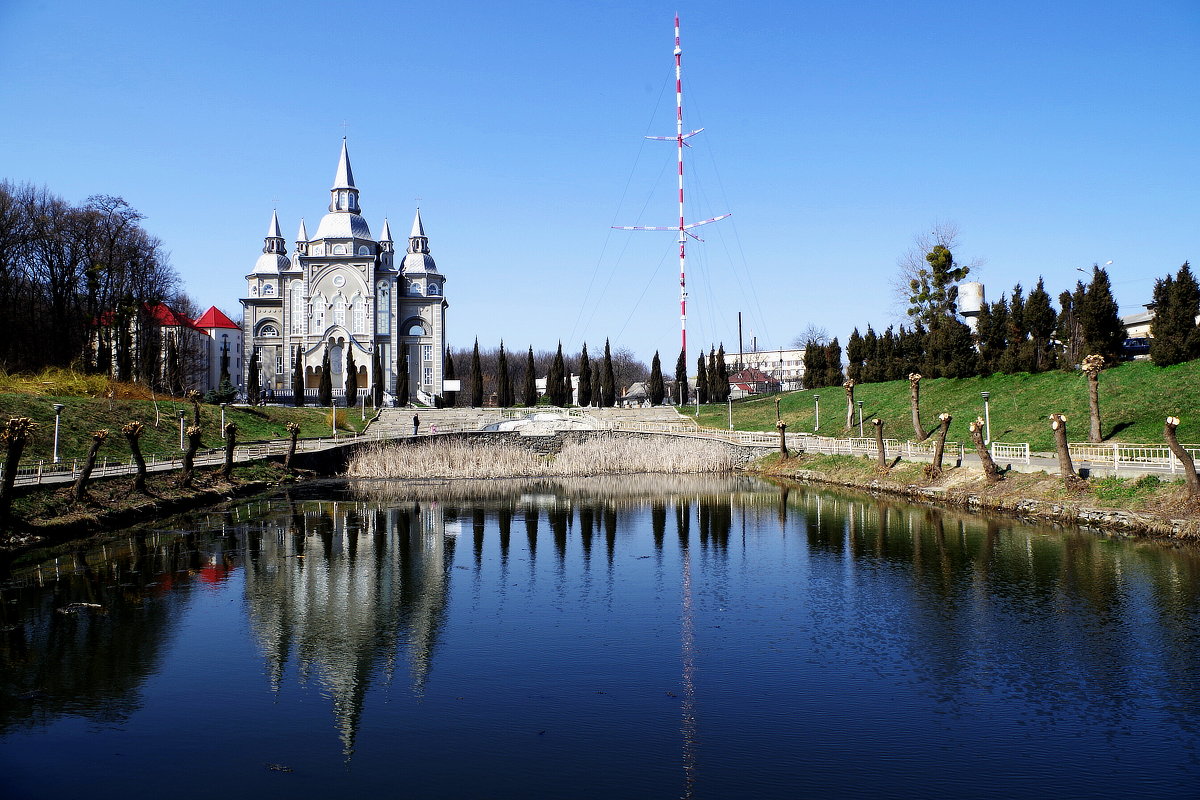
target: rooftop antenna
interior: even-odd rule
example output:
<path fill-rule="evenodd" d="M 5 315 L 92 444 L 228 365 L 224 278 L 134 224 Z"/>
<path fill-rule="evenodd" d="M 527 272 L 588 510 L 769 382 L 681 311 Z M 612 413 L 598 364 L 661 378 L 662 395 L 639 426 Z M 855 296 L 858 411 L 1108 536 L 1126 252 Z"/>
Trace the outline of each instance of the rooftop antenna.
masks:
<path fill-rule="evenodd" d="M 646 136 L 647 139 L 662 141 L 675 141 L 677 146 L 679 222 L 677 226 L 613 226 L 615 230 L 678 231 L 680 282 L 680 311 L 682 352 L 686 353 L 687 338 L 686 319 L 686 305 L 688 295 L 686 289 L 686 243 L 689 236 L 699 241 L 704 241 L 689 230 L 729 217 L 728 213 L 698 222 L 686 223 L 684 205 L 684 147 L 691 147 L 685 140 L 701 132 L 703 128 L 684 133 L 683 126 L 681 70 L 681 53 L 679 26 L 679 16 L 675 15 L 675 42 L 674 53 L 676 84 L 676 97 L 677 115 L 675 136 Z"/>

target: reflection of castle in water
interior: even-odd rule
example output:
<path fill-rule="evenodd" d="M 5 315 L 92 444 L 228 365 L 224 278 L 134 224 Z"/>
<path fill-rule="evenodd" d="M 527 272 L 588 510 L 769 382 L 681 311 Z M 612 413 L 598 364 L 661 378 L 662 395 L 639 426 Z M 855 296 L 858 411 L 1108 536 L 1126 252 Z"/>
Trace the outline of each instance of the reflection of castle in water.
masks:
<path fill-rule="evenodd" d="M 273 686 L 278 690 L 289 661 L 295 661 L 302 681 L 314 676 L 332 697 L 336 721 L 346 757 L 352 754 L 356 730 L 370 683 L 381 671 L 386 682 L 393 681 L 398 653 L 403 651 L 413 693 L 422 694 L 446 605 L 455 538 L 446 536 L 442 506 L 432 501 L 385 509 L 352 502 L 319 502 L 293 506 L 291 516 L 274 516 L 247 541 L 246 594 L 252 628 L 265 654 Z"/>

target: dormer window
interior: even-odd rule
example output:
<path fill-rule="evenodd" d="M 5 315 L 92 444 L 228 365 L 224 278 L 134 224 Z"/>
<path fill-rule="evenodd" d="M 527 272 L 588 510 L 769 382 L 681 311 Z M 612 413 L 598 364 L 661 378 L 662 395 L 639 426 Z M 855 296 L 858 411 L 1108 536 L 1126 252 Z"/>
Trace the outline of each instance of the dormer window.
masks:
<path fill-rule="evenodd" d="M 334 255 L 344 255 L 346 251 L 345 246 L 341 244 L 336 244 L 333 246 L 332 253 Z"/>
<path fill-rule="evenodd" d="M 250 293 L 252 297 L 258 297 L 258 289 L 257 285 L 253 285 L 250 289 Z"/>
<path fill-rule="evenodd" d="M 267 296 L 274 295 L 274 288 L 272 284 L 266 284 L 263 288 L 262 295 Z"/>
<path fill-rule="evenodd" d="M 371 250 L 365 245 L 359 246 L 358 253 L 360 255 L 369 255 Z"/>
<path fill-rule="evenodd" d="M 429 283 L 427 294 L 430 296 L 435 296 L 440 295 L 440 288 L 439 284 L 435 283 Z"/>

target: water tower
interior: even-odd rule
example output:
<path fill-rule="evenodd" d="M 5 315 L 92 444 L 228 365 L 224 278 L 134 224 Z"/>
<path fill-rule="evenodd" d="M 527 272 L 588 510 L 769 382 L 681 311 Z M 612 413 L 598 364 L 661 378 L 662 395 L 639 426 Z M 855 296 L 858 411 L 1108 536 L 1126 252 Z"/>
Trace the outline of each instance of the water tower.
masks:
<path fill-rule="evenodd" d="M 963 317 L 965 322 L 974 333 L 977 329 L 978 319 L 985 301 L 984 287 L 982 283 L 976 282 L 967 282 L 959 285 L 957 302 L 959 314 Z"/>

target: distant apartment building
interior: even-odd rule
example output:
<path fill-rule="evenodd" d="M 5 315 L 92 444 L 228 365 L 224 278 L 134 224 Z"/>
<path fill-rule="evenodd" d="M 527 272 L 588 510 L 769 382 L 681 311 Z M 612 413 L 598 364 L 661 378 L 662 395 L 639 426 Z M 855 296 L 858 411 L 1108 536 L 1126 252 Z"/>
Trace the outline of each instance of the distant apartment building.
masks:
<path fill-rule="evenodd" d="M 744 370 L 756 370 L 779 384 L 782 391 L 792 391 L 802 389 L 804 370 L 804 348 L 789 348 L 739 353 L 726 353 L 725 358 L 726 367 L 731 374 Z M 755 385 L 770 385 L 765 381 L 754 381 Z"/>

